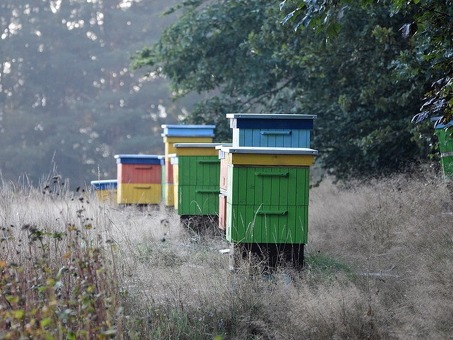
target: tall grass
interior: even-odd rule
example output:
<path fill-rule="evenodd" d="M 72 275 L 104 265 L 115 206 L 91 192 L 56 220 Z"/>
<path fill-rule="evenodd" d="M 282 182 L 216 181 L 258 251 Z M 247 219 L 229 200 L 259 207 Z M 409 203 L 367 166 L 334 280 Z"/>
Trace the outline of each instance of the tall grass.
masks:
<path fill-rule="evenodd" d="M 205 233 L 181 226 L 179 216 L 166 207 L 122 207 L 97 201 L 92 192 L 72 192 L 52 182 L 46 189 L 4 184 L 0 190 L 0 338 L 113 338 L 136 339 L 232 339 L 421 338 L 450 338 L 452 333 L 453 305 L 452 287 L 453 283 L 453 203 L 446 185 L 432 174 L 424 172 L 417 175 L 403 175 L 364 184 L 335 185 L 327 180 L 310 192 L 310 226 L 305 269 L 301 273 L 282 267 L 271 276 L 256 275 L 261 264 L 244 260 L 235 272 L 228 271 L 229 257 L 218 251 L 230 247 L 218 232 Z"/>

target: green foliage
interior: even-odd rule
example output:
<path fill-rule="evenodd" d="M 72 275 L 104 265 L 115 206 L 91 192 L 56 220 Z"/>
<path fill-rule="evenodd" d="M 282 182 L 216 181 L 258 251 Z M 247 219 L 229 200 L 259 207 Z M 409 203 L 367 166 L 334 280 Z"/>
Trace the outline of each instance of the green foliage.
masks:
<path fill-rule="evenodd" d="M 405 68 L 399 61 L 402 55 L 412 56 L 413 46 L 411 41 L 403 38 L 399 32 L 400 28 L 412 16 L 395 13 L 395 8 L 386 3 L 367 1 L 358 2 L 349 1 L 336 5 L 334 1 L 286 2 L 281 3 L 282 12 L 273 2 L 253 1 L 216 1 L 184 7 L 180 19 L 166 30 L 158 42 L 135 56 L 135 67 L 144 67 L 168 77 L 175 91 L 182 96 L 194 90 L 208 98 L 200 102 L 186 121 L 194 123 L 216 123 L 221 141 L 229 137 L 224 115 L 229 112 L 302 113 L 319 115 L 315 125 L 314 147 L 319 149 L 323 166 L 339 179 L 384 175 L 404 168 L 411 163 L 425 157 L 429 151 L 428 138 L 412 127 L 409 120 L 422 104 L 422 98 L 429 85 L 425 75 L 430 65 L 426 63 L 420 65 L 415 76 L 408 81 L 400 75 L 402 71 L 415 73 L 413 67 Z M 307 27 L 294 34 L 292 22 L 297 27 Z"/>
<path fill-rule="evenodd" d="M 403 67 L 411 69 L 413 73 L 423 72 L 425 88 L 424 102 L 418 114 L 414 115 L 414 122 L 420 122 L 430 117 L 441 116 L 443 124 L 449 122 L 453 117 L 453 86 L 451 69 L 453 65 L 453 56 L 452 52 L 453 46 L 451 38 L 453 34 L 453 5 L 448 1 L 412 0 L 412 1 L 392 0 L 385 2 L 390 10 L 389 15 L 389 20 L 395 15 L 401 14 L 405 15 L 405 20 L 400 23 L 399 33 L 406 39 L 410 39 L 413 45 L 409 52 L 414 57 L 409 61 L 404 52 L 400 58 L 395 58 L 395 63 L 403 63 Z M 281 3 L 281 7 L 287 13 L 282 23 L 291 22 L 296 30 L 301 27 L 311 28 L 332 35 L 332 26 L 339 27 L 345 12 L 350 10 L 356 2 L 348 0 L 307 1 L 301 2 L 297 0 L 289 1 L 285 0 Z M 382 2 L 370 0 L 364 0 L 357 3 L 371 13 L 375 13 L 382 4 Z M 407 77 L 407 73 L 401 75 L 401 80 L 412 81 L 415 77 Z M 431 90 L 426 89 L 432 83 Z"/>

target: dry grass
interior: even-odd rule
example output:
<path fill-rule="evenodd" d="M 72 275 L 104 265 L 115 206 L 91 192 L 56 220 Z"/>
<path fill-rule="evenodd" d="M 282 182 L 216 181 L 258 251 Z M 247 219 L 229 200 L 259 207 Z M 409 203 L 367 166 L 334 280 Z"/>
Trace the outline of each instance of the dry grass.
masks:
<path fill-rule="evenodd" d="M 453 307 L 451 292 L 453 287 L 453 210 L 452 193 L 440 179 L 428 174 L 424 176 L 399 176 L 389 179 L 358 186 L 351 185 L 344 190 L 325 183 L 311 193 L 311 241 L 309 248 L 312 253 L 317 251 L 353 265 L 356 272 L 362 274 L 357 286 L 364 292 L 368 292 L 371 307 L 381 313 L 388 325 L 386 328 L 388 336 L 398 338 L 450 338 L 452 333 Z"/>
<path fill-rule="evenodd" d="M 453 314 L 453 216 L 449 214 L 453 209 L 450 193 L 443 182 L 431 175 L 403 176 L 340 188 L 327 180 L 310 192 L 310 229 L 306 269 L 299 273 L 283 267 L 271 276 L 255 275 L 261 264 L 244 261 L 235 273 L 228 270 L 229 258 L 218 251 L 229 246 L 218 233 L 198 233 L 181 227 L 178 215 L 164 207 L 121 207 L 97 202 L 92 193 L 52 192 L 3 185 L 0 191 L 1 256 L 0 315 L 0 338 L 36 337 L 73 338 L 109 337 L 133 339 L 260 339 L 393 338 L 398 339 L 451 338 Z M 16 301 L 14 293 L 22 294 Z"/>

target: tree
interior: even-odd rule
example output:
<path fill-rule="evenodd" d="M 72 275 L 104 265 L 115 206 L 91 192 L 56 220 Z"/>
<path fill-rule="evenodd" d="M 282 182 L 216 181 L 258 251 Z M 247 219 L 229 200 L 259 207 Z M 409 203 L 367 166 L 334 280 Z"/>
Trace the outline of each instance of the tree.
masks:
<path fill-rule="evenodd" d="M 248 41 L 249 37 L 259 33 L 259 29 L 269 17 L 267 13 L 270 7 L 267 2 L 257 1 L 236 0 L 234 1 L 216 1 L 212 2 L 192 1 L 181 8 L 183 12 L 178 21 L 165 31 L 155 45 L 144 49 L 134 57 L 134 68 L 150 67 L 153 73 L 168 77 L 175 93 L 180 97 L 192 91 L 205 94 L 208 99 L 201 101 L 187 121 L 191 122 L 217 122 L 217 136 L 226 137 L 227 133 L 224 114 L 228 112 L 243 111 L 262 105 L 281 79 L 279 72 L 284 69 L 281 60 L 272 57 L 272 47 L 256 54 L 250 47 Z"/>
<path fill-rule="evenodd" d="M 341 31 L 334 25 L 327 31 L 304 30 L 295 35 L 290 25 L 282 25 L 283 13 L 272 1 L 193 1 L 187 6 L 183 6 L 180 19 L 166 30 L 157 43 L 137 54 L 134 59 L 134 67 L 145 67 L 168 78 L 175 91 L 181 95 L 195 91 L 208 96 L 189 117 L 194 122 L 224 123 L 225 112 L 309 113 L 317 115 L 314 147 L 320 150 L 324 167 L 340 179 L 355 176 L 364 177 L 397 171 L 427 152 L 418 145 L 408 119 L 421 104 L 420 97 L 425 86 L 424 82 L 403 82 L 396 79 L 397 66 L 394 62 L 400 54 L 411 48 L 410 42 L 396 33 L 407 18 L 400 14 L 390 17 L 391 7 L 381 4 L 378 8 L 370 9 L 350 4 L 348 12 L 344 10 Z M 333 38 L 331 30 L 338 34 Z"/>
<path fill-rule="evenodd" d="M 453 5 L 451 1 L 416 0 L 391 0 L 386 2 L 391 8 L 389 18 L 397 13 L 406 14 L 406 21 L 400 26 L 400 32 L 403 37 L 411 40 L 414 45 L 412 50 L 402 54 L 394 63 L 399 63 L 402 79 L 410 81 L 415 77 L 419 77 L 422 71 L 427 83 L 431 84 L 429 91 L 425 92 L 424 102 L 419 111 L 414 117 L 414 121 L 418 123 L 434 116 L 441 116 L 440 122 L 446 123 L 453 119 L 453 42 L 451 38 L 453 34 Z M 349 0 L 334 0 L 312 1 L 284 0 L 281 4 L 281 8 L 287 11 L 283 23 L 292 22 L 295 30 L 304 27 L 320 30 L 330 33 L 336 33 L 341 26 L 340 22 L 346 12 L 358 2 Z M 373 0 L 361 0 L 359 5 L 372 11 L 382 5 L 382 2 Z"/>

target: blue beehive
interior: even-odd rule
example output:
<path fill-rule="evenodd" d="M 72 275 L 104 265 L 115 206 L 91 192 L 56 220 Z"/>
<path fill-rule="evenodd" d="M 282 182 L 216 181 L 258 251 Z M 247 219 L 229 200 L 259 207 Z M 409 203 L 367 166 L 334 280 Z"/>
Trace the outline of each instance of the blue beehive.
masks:
<path fill-rule="evenodd" d="M 91 185 L 94 190 L 99 201 L 107 201 L 116 202 L 117 192 L 117 180 L 110 179 L 108 180 L 95 180 L 91 181 Z"/>
<path fill-rule="evenodd" d="M 172 137 L 176 136 L 181 137 L 214 137 L 214 131 L 215 125 L 162 125 L 163 130 L 162 137 Z"/>
<path fill-rule="evenodd" d="M 233 147 L 275 147 L 298 148 L 310 147 L 311 130 L 313 129 L 313 121 L 317 115 L 295 114 L 261 114 L 231 113 L 226 116 L 230 121 L 230 126 L 233 130 L 233 138 L 232 143 Z"/>
<path fill-rule="evenodd" d="M 109 179 L 111 180 L 99 180 L 91 181 L 91 184 L 94 190 L 113 190 L 117 189 L 117 180 Z"/>

